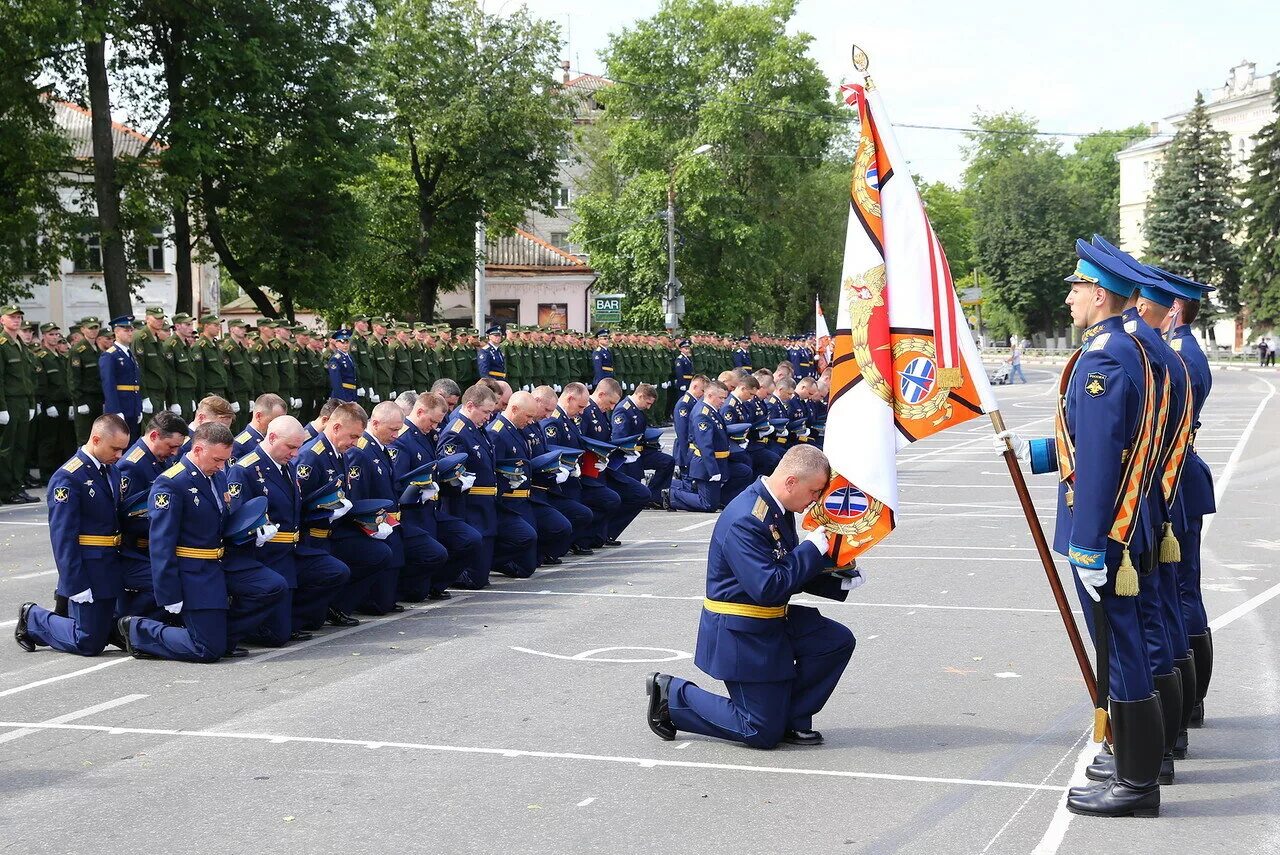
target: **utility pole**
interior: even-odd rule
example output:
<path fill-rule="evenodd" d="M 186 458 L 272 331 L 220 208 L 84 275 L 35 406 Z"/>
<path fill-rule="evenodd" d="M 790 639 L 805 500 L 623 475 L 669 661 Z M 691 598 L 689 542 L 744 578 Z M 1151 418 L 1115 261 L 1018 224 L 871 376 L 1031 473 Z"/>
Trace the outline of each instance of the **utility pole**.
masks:
<path fill-rule="evenodd" d="M 670 177 L 668 190 L 666 219 L 667 223 L 668 278 L 664 296 L 665 326 L 668 330 L 678 329 L 680 317 L 678 302 L 680 298 L 679 282 L 676 277 L 675 264 L 675 169 L 673 168 Z"/>
<path fill-rule="evenodd" d="M 485 277 L 486 255 L 486 229 L 483 219 L 476 221 L 475 234 L 475 253 L 476 257 L 474 279 L 474 326 L 483 336 L 486 326 L 486 287 Z"/>

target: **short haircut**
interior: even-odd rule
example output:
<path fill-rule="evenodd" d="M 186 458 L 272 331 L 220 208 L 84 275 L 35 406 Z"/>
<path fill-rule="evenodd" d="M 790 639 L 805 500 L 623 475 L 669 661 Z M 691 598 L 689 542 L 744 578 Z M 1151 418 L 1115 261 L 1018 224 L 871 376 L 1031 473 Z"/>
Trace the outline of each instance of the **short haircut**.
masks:
<path fill-rule="evenodd" d="M 484 377 L 479 380 L 477 385 L 482 385 L 490 389 L 497 397 L 501 397 L 502 393 L 502 385 L 497 379 L 489 377 Z"/>
<path fill-rule="evenodd" d="M 398 419 L 403 419 L 403 411 L 398 404 L 393 401 L 382 401 L 374 406 L 372 414 L 372 418 L 377 420 L 381 423 L 389 422 Z"/>
<path fill-rule="evenodd" d="M 575 396 L 588 394 L 587 386 L 583 383 L 574 381 L 568 384 L 564 387 L 562 394 L 569 396 Z"/>
<path fill-rule="evenodd" d="M 430 391 L 444 398 L 453 397 L 460 397 L 462 393 L 458 384 L 455 380 L 448 378 L 441 378 L 433 383 Z"/>
<path fill-rule="evenodd" d="M 619 382 L 613 378 L 604 378 L 597 384 L 596 391 L 621 397 L 622 395 L 622 388 Z"/>
<path fill-rule="evenodd" d="M 637 396 L 656 399 L 657 393 L 655 386 L 648 383 L 640 383 L 633 392 Z"/>
<path fill-rule="evenodd" d="M 780 378 L 776 381 L 776 387 L 779 389 L 785 389 L 793 391 L 796 389 L 796 384 L 794 380 L 788 377 Z"/>
<path fill-rule="evenodd" d="M 162 436 L 184 435 L 188 434 L 190 429 L 188 423 L 182 417 L 167 410 L 163 410 L 153 415 L 148 424 L 145 433 L 155 430 Z"/>
<path fill-rule="evenodd" d="M 532 390 L 533 394 L 538 397 L 544 397 L 548 395 L 555 397 L 555 391 L 552 386 L 543 384 L 536 387 Z"/>
<path fill-rule="evenodd" d="M 233 435 L 229 427 L 217 422 L 206 422 L 197 427 L 192 437 L 192 444 L 217 445 L 231 446 L 233 442 Z"/>
<path fill-rule="evenodd" d="M 335 410 L 344 403 L 341 399 L 335 398 L 328 398 L 321 407 L 318 414 L 322 418 L 330 418 Z"/>
<path fill-rule="evenodd" d="M 417 396 L 416 400 L 414 405 L 416 409 L 420 408 L 427 412 L 437 409 L 443 409 L 447 406 L 444 398 L 434 392 L 429 391 Z"/>
<path fill-rule="evenodd" d="M 399 394 L 395 399 L 395 403 L 405 412 L 411 412 L 419 396 L 417 392 L 412 390 L 408 390 Z"/>
<path fill-rule="evenodd" d="M 334 410 L 330 417 L 331 421 L 337 421 L 342 422 L 349 421 L 353 421 L 363 425 L 368 424 L 368 416 L 364 409 L 358 404 L 354 402 L 344 402 L 337 406 Z"/>
<path fill-rule="evenodd" d="M 287 411 L 288 408 L 283 398 L 279 395 L 272 393 L 265 393 L 256 398 L 252 405 L 252 412 L 256 414 L 259 413 L 270 413 L 276 410 Z"/>
<path fill-rule="evenodd" d="M 704 374 L 695 374 L 691 379 L 691 384 L 700 382 L 704 385 L 713 382 L 710 377 Z"/>
<path fill-rule="evenodd" d="M 222 397 L 214 395 L 209 395 L 200 401 L 197 407 L 197 412 L 203 412 L 209 417 L 230 417 L 234 418 L 235 413 L 230 403 Z M 280 396 L 276 396 L 278 400 Z"/>
<path fill-rule="evenodd" d="M 727 395 L 729 390 L 727 386 L 722 382 L 718 380 L 708 380 L 705 391 L 709 392 L 712 391 L 717 391 L 725 393 Z"/>
<path fill-rule="evenodd" d="M 721 383 L 731 380 L 736 380 L 738 378 L 738 374 L 733 370 L 724 370 L 717 377 L 717 381 Z"/>
<path fill-rule="evenodd" d="M 736 375 L 739 379 L 744 379 L 751 376 L 751 371 L 744 367 L 740 367 L 732 369 L 732 373 Z"/>
<path fill-rule="evenodd" d="M 789 361 L 785 361 L 778 364 L 775 369 L 775 373 L 783 373 L 794 374 L 794 366 Z"/>
<path fill-rule="evenodd" d="M 831 471 L 829 460 L 821 450 L 812 445 L 806 444 L 800 444 L 789 448 L 775 468 L 775 474 L 783 476 L 806 476 L 821 473 L 824 479 L 830 480 Z"/>
<path fill-rule="evenodd" d="M 91 434 L 97 434 L 105 436 L 110 436 L 119 434 L 130 435 L 130 430 L 123 418 L 113 413 L 106 413 L 95 418 L 91 428 Z"/>
<path fill-rule="evenodd" d="M 1190 325 L 1197 319 L 1201 306 L 1200 301 L 1187 300 L 1182 301 L 1181 314 L 1181 322 Z"/>
<path fill-rule="evenodd" d="M 759 389 L 760 384 L 756 378 L 751 374 L 747 374 L 739 378 L 738 389 L 753 390 Z"/>
<path fill-rule="evenodd" d="M 759 381 L 770 380 L 768 381 L 773 381 L 774 377 L 772 372 L 766 369 L 760 369 L 753 372 L 753 376 Z"/>
<path fill-rule="evenodd" d="M 806 377 L 795 384 L 795 388 L 798 390 L 817 386 L 817 381 L 811 377 Z"/>
<path fill-rule="evenodd" d="M 481 406 L 488 404 L 497 404 L 498 394 L 489 386 L 481 382 L 470 387 L 462 394 L 460 402 L 462 406 L 470 405 Z"/>

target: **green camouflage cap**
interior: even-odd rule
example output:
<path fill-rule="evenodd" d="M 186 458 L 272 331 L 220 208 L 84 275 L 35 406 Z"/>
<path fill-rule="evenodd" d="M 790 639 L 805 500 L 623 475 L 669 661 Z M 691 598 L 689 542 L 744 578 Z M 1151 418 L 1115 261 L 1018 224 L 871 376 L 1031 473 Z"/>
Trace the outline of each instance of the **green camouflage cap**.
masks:
<path fill-rule="evenodd" d="M 25 321 L 21 326 L 21 328 L 26 330 L 33 331 L 37 330 L 38 326 L 35 321 Z"/>
<path fill-rule="evenodd" d="M 87 316 L 82 318 L 77 322 L 76 326 L 81 328 L 90 327 L 101 327 L 101 322 L 97 317 L 91 316 Z"/>
<path fill-rule="evenodd" d="M 45 322 L 39 326 L 39 332 L 42 334 L 46 334 L 50 332 L 60 332 L 60 328 L 59 325 L 53 322 Z"/>
<path fill-rule="evenodd" d="M 139 330 L 145 327 L 145 322 L 139 319 L 135 319 L 132 323 L 132 327 L 136 330 Z"/>
<path fill-rule="evenodd" d="M 357 314 L 352 317 L 352 323 L 363 321 L 364 322 L 370 322 L 370 316 L 366 314 Z"/>
<path fill-rule="evenodd" d="M 412 326 L 413 331 L 426 331 L 430 332 L 433 328 L 433 326 L 424 322 L 415 322 Z"/>
<path fill-rule="evenodd" d="M 209 313 L 208 313 L 199 317 L 199 322 L 202 326 L 207 324 L 211 324 L 215 323 L 220 324 L 221 320 L 219 316 Z"/>
<path fill-rule="evenodd" d="M 371 324 L 378 325 L 387 326 L 387 320 L 383 317 L 377 316 L 368 319 Z"/>
<path fill-rule="evenodd" d="M 152 306 L 145 309 L 145 314 L 152 317 L 165 318 L 165 310 L 159 306 Z"/>
<path fill-rule="evenodd" d="M 191 315 L 184 312 L 176 313 L 172 316 L 172 321 L 175 325 L 183 323 L 190 323 L 193 319 Z"/>
<path fill-rule="evenodd" d="M 240 327 L 242 328 L 247 327 L 247 323 L 242 319 L 234 319 L 229 321 L 228 322 L 228 328 L 235 327 Z"/>
<path fill-rule="evenodd" d="M 0 315 L 25 314 L 22 308 L 15 304 L 7 304 L 9 305 L 0 306 Z"/>

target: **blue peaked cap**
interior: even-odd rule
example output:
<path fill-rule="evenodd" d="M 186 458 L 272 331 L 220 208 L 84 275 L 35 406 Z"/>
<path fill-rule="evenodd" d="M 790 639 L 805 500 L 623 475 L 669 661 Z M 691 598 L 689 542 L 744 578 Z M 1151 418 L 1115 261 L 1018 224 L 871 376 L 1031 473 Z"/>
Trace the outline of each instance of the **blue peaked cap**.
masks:
<path fill-rule="evenodd" d="M 1144 285 L 1154 285 L 1161 281 L 1155 275 L 1137 271 L 1098 247 L 1094 247 L 1082 239 L 1077 239 L 1076 244 L 1077 255 L 1079 259 L 1075 271 L 1064 280 L 1070 283 L 1083 282 L 1097 285 L 1117 295 L 1127 297 Z"/>
<path fill-rule="evenodd" d="M 1139 262 L 1131 256 L 1096 233 L 1092 239 L 1092 245 L 1102 250 L 1137 274 L 1151 278 L 1156 281 L 1149 283 L 1143 282 L 1140 287 L 1141 296 L 1166 308 L 1171 307 L 1175 298 L 1181 295 L 1176 291 L 1150 267 Z"/>
<path fill-rule="evenodd" d="M 259 496 L 244 502 L 231 516 L 227 524 L 224 538 L 236 544 L 243 544 L 251 540 L 253 531 L 267 522 L 268 499 L 264 496 Z"/>

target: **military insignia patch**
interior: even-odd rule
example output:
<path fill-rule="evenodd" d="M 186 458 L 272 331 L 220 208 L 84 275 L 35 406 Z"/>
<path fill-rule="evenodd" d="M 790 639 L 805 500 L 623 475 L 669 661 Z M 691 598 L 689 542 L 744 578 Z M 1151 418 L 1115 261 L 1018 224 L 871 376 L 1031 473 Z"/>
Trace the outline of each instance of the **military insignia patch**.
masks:
<path fill-rule="evenodd" d="M 444 446 L 443 451 L 444 455 L 451 455 L 457 453 L 457 443 L 450 442 Z"/>
<path fill-rule="evenodd" d="M 232 497 L 236 497 L 240 495 L 242 486 L 239 482 L 229 484 L 227 492 L 228 498 Z"/>
<path fill-rule="evenodd" d="M 546 429 L 547 436 L 552 437 L 556 436 L 556 428 L 553 426 L 548 426 Z"/>
<path fill-rule="evenodd" d="M 170 494 L 166 492 L 159 492 L 154 495 L 153 499 L 154 507 L 157 509 L 165 509 L 169 507 L 170 503 Z"/>
<path fill-rule="evenodd" d="M 64 503 L 68 500 L 70 493 L 69 489 L 65 487 L 59 487 L 54 489 L 54 498 L 57 503 Z"/>
<path fill-rule="evenodd" d="M 700 421 L 698 430 L 702 431 L 709 430 L 710 426 L 709 422 L 705 421 Z"/>
<path fill-rule="evenodd" d="M 307 479 L 311 473 L 311 466 L 304 464 L 297 467 L 297 474 L 299 479 Z"/>
<path fill-rule="evenodd" d="M 359 478 L 360 474 L 360 466 L 350 466 L 348 473 L 348 478 L 353 480 Z"/>
<path fill-rule="evenodd" d="M 121 476 L 120 483 L 120 495 L 123 496 L 127 494 L 128 490 L 129 480 L 128 476 Z"/>
<path fill-rule="evenodd" d="M 757 498 L 752 510 L 752 516 L 761 521 L 764 520 L 768 512 L 768 506 L 766 502 L 763 498 Z"/>
<path fill-rule="evenodd" d="M 1106 375 L 1100 372 L 1092 372 L 1087 377 L 1084 389 L 1091 397 L 1099 397 L 1105 393 L 1106 389 Z"/>
<path fill-rule="evenodd" d="M 126 459 L 130 462 L 138 462 L 142 459 L 144 452 L 142 448 L 138 447 L 129 453 Z"/>
<path fill-rule="evenodd" d="M 396 447 L 388 447 L 387 450 L 389 457 L 394 461 L 398 455 L 399 451 Z"/>

